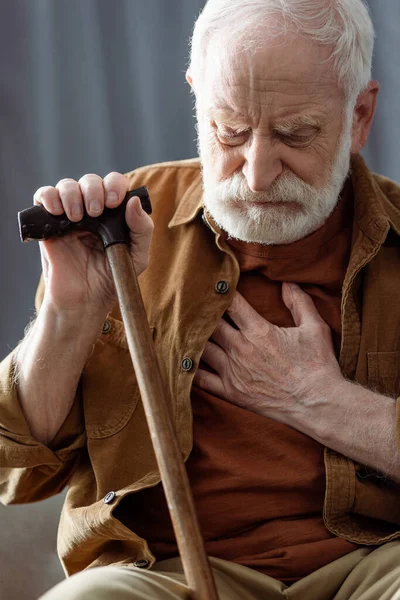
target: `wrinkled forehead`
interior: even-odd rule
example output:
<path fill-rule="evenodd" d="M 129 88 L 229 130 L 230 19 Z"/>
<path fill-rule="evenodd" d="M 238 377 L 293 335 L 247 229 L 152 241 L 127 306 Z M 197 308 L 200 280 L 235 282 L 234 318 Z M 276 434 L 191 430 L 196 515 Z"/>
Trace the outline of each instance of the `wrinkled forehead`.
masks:
<path fill-rule="evenodd" d="M 269 40 L 258 46 L 246 49 L 240 44 L 224 41 L 222 34 L 210 42 L 206 55 L 201 87 L 199 91 L 204 106 L 225 104 L 240 112 L 259 111 L 266 106 L 271 107 L 285 105 L 294 108 L 298 105 L 337 102 L 343 104 L 344 95 L 339 86 L 331 57 L 332 49 L 297 36 L 283 36 Z"/>

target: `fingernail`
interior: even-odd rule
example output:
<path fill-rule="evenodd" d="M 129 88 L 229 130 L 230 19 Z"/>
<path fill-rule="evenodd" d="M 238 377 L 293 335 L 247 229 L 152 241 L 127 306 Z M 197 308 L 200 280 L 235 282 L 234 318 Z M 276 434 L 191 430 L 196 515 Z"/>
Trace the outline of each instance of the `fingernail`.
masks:
<path fill-rule="evenodd" d="M 80 217 L 82 214 L 82 210 L 80 204 L 72 204 L 71 211 L 72 216 L 75 217 Z"/>
<path fill-rule="evenodd" d="M 96 200 L 92 200 L 89 204 L 89 211 L 93 213 L 100 213 L 101 211 L 101 204 Z"/>
<path fill-rule="evenodd" d="M 114 204 L 117 202 L 118 198 L 117 194 L 114 192 L 108 192 L 106 198 L 106 203 L 109 205 Z"/>
<path fill-rule="evenodd" d="M 63 207 L 58 202 L 54 202 L 52 205 L 53 210 L 53 214 L 55 212 L 59 213 L 63 212 Z"/>

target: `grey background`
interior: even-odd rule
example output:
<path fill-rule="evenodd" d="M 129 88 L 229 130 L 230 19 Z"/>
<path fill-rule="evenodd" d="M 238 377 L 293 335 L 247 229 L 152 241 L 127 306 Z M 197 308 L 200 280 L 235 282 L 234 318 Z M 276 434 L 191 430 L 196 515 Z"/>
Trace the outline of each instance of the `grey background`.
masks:
<path fill-rule="evenodd" d="M 1 126 L 0 149 L 0 261 L 2 289 L 0 296 L 0 358 L 4 357 L 22 337 L 24 327 L 33 314 L 33 298 L 40 272 L 39 252 L 36 244 L 22 245 L 18 237 L 16 213 L 31 204 L 33 192 L 42 185 L 54 185 L 63 177 L 79 178 L 89 172 L 105 175 L 112 170 L 123 172 L 147 163 L 191 157 L 196 154 L 192 100 L 184 77 L 188 53 L 188 42 L 194 19 L 206 2 L 199 0 L 0 0 L 0 112 Z M 0 599 L 33 600 L 64 577 L 55 550 L 57 521 L 64 494 L 30 506 L 0 506 Z M 382 84 L 376 120 L 364 155 L 374 170 L 400 181 L 400 122 L 398 110 L 400 87 L 399 0 L 370 0 L 370 6 L 377 32 L 374 75 Z"/>

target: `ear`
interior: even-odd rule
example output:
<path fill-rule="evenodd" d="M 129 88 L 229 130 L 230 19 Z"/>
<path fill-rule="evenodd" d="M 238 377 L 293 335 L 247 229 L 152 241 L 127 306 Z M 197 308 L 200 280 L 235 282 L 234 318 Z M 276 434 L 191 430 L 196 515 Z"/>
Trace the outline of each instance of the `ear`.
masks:
<path fill-rule="evenodd" d="M 186 72 L 186 80 L 190 86 L 191 88 L 192 93 L 196 93 L 195 92 L 193 85 L 193 79 L 191 74 L 191 70 L 190 67 L 189 67 Z"/>
<path fill-rule="evenodd" d="M 376 81 L 371 81 L 368 86 L 367 89 L 358 96 L 356 105 L 354 110 L 351 153 L 358 154 L 366 144 L 372 124 L 375 113 L 378 93 L 379 93 L 380 84 Z"/>

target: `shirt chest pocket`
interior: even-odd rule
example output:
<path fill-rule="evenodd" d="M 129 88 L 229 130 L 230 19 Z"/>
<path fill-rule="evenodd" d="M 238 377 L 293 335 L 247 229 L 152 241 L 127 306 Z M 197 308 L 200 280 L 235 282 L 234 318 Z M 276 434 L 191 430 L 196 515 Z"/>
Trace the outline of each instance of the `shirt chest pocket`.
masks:
<path fill-rule="evenodd" d="M 103 334 L 96 343 L 91 355 L 88 360 L 82 378 L 82 390 L 85 424 L 88 439 L 95 439 L 104 438 L 114 435 L 123 429 L 131 419 L 140 399 L 140 394 L 126 340 L 123 324 L 119 321 L 108 318 L 103 329 Z"/>
<path fill-rule="evenodd" d="M 373 389 L 382 394 L 391 395 L 396 397 L 400 395 L 400 351 L 394 351 L 390 352 L 367 352 L 368 378 L 368 386 Z"/>

